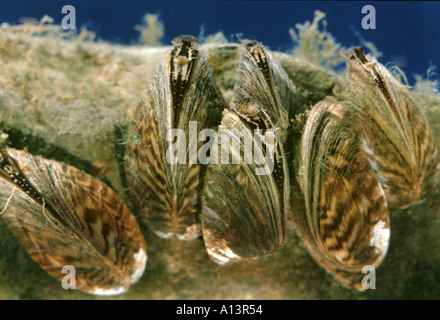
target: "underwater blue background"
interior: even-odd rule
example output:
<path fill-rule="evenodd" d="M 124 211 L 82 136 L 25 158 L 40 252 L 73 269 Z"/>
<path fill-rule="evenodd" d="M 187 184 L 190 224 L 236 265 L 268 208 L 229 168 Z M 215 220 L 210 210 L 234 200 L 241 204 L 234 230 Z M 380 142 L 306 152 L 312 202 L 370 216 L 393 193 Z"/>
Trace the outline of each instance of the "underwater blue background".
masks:
<path fill-rule="evenodd" d="M 141 24 L 144 13 L 158 13 L 165 26 L 165 36 L 161 41 L 166 44 L 176 36 L 183 34 L 199 35 L 202 25 L 208 35 L 222 30 L 228 39 L 236 34 L 242 34 L 243 38 L 258 40 L 274 50 L 286 51 L 292 48 L 293 43 L 288 32 L 297 23 L 313 20 L 315 10 L 326 12 L 327 30 L 345 47 L 360 45 L 360 37 L 373 42 L 383 55 L 379 60 L 383 63 L 394 62 L 405 71 L 411 85 L 414 80 L 413 74 L 417 73 L 426 76 L 426 71 L 430 65 L 440 65 L 440 2 L 407 1 L 184 1 L 132 0 L 0 0 L 0 22 L 18 23 L 21 17 L 34 17 L 39 19 L 46 14 L 54 18 L 55 23 L 60 24 L 64 16 L 61 12 L 62 7 L 69 4 L 75 6 L 77 27 L 85 26 L 97 33 L 98 37 L 105 40 L 123 44 L 134 44 L 138 42 L 139 34 L 133 26 Z M 367 4 L 373 5 L 376 10 L 376 30 L 364 30 L 360 24 L 364 16 L 361 12 L 362 7 Z M 439 77 L 433 74 L 434 79 Z"/>

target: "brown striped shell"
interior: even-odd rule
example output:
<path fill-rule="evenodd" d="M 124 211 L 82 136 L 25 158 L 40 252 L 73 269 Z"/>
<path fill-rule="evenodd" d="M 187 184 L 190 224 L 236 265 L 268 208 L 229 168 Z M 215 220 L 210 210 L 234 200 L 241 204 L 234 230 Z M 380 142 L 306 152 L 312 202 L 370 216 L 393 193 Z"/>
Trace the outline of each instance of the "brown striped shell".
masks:
<path fill-rule="evenodd" d="M 301 152 L 302 157 L 299 181 L 304 194 L 306 206 L 306 214 L 303 218 L 307 227 L 299 231 L 312 255 L 320 264 L 342 281 L 345 285 L 361 287 L 359 275 L 365 265 L 378 266 L 384 258 L 388 248 L 390 232 L 389 216 L 385 194 L 367 158 L 362 151 L 361 146 L 352 127 L 352 119 L 347 116 L 346 107 L 341 103 L 332 104 L 325 102 L 320 102 L 311 109 L 304 131 Z"/>
<path fill-rule="evenodd" d="M 61 281 L 67 275 L 62 272 L 64 266 L 73 266 L 75 270 L 75 288 L 85 292 L 102 295 L 109 295 L 123 293 L 142 276 L 147 262 L 146 244 L 136 220 L 119 196 L 109 187 L 99 180 L 75 168 L 63 163 L 32 155 L 26 152 L 4 147 L 0 152 L 0 199 L 3 208 L 1 217 L 30 255 L 42 268 L 55 278 Z"/>
<path fill-rule="evenodd" d="M 150 88 L 146 93 L 132 121 L 132 135 L 137 137 L 136 141 L 128 141 L 126 156 L 126 170 L 128 185 L 137 213 L 146 224 L 160 237 L 167 238 L 174 235 L 183 240 L 190 240 L 199 236 L 201 232 L 199 212 L 201 207 L 201 195 L 203 184 L 204 167 L 198 162 L 197 151 L 202 142 L 191 143 L 188 137 L 192 134 L 197 137 L 202 129 L 213 127 L 219 124 L 224 101 L 214 85 L 206 57 L 200 49 L 200 43 L 196 38 L 189 36 L 182 36 L 173 40 L 174 47 L 166 63 L 161 65 Z M 182 149 L 177 163 L 170 163 L 166 152 L 174 152 L 174 147 Z M 180 136 L 168 138 L 172 129 L 179 130 Z M 187 158 L 186 146 L 189 150 Z"/>
<path fill-rule="evenodd" d="M 363 149 L 382 184 L 389 205 L 403 208 L 423 200 L 431 193 L 438 179 L 440 170 L 437 146 L 433 134 L 421 108 L 417 105 L 405 86 L 392 76 L 389 71 L 372 57 L 364 54 L 361 48 L 353 48 L 347 54 L 350 106 L 352 116 L 357 120 L 353 127 L 357 132 L 359 138 L 363 145 Z"/>
<path fill-rule="evenodd" d="M 250 41 L 243 44 L 235 89 L 236 101 L 230 109 L 223 112 L 223 118 L 218 130 L 220 134 L 218 141 L 219 154 L 232 154 L 232 163 L 225 163 L 218 158 L 216 162 L 208 165 L 205 182 L 202 215 L 203 235 L 206 249 L 211 258 L 216 262 L 222 264 L 232 261 L 255 259 L 274 252 L 282 246 L 285 240 L 286 220 L 289 205 L 290 187 L 288 168 L 285 158 L 284 144 L 287 137 L 288 117 L 293 107 L 295 96 L 295 89 L 283 69 L 272 57 L 269 51 L 258 42 Z M 264 144 L 256 143 L 265 140 Z"/>

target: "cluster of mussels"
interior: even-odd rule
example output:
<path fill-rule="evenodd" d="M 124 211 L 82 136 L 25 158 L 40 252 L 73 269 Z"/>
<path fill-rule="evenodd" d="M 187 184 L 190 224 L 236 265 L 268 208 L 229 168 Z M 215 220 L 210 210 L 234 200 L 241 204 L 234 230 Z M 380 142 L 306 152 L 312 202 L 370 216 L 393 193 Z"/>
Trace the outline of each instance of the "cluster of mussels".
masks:
<path fill-rule="evenodd" d="M 207 57 L 199 41 L 191 36 L 181 36 L 173 40 L 174 47 L 156 74 L 132 120 L 131 135 L 137 138 L 127 141 L 126 168 L 127 184 L 138 216 L 160 237 L 190 240 L 202 236 L 210 258 L 220 264 L 262 257 L 279 249 L 284 244 L 288 214 L 293 218 L 298 233 L 315 259 L 346 286 L 361 289 L 359 275 L 365 265 L 378 266 L 386 255 L 390 234 L 388 206 L 405 207 L 425 199 L 434 188 L 439 172 L 438 155 L 433 135 L 423 114 L 405 87 L 372 57 L 366 56 L 359 47 L 347 51 L 348 81 L 346 101 L 321 101 L 307 112 L 307 119 L 303 127 L 299 161 L 294 162 L 287 155 L 292 149 L 289 136 L 291 120 L 298 114 L 296 89 L 286 73 L 262 44 L 248 40 L 239 46 L 240 56 L 233 101 L 228 108 L 212 76 Z M 0 153 L 0 198 L 5 206 L 0 215 L 33 259 L 53 277 L 63 280 L 62 267 L 73 265 L 76 271 L 76 289 L 95 294 L 116 294 L 124 292 L 143 275 L 147 260 L 146 245 L 136 220 L 118 195 L 102 182 L 70 166 L 3 146 Z M 300 186 L 305 210 L 295 210 L 291 205 L 291 179 Z M 177 150 L 184 153 L 175 163 L 169 160 Z M 191 133 L 199 137 L 194 141 L 189 138 Z M 198 161 L 202 152 L 206 161 Z"/>

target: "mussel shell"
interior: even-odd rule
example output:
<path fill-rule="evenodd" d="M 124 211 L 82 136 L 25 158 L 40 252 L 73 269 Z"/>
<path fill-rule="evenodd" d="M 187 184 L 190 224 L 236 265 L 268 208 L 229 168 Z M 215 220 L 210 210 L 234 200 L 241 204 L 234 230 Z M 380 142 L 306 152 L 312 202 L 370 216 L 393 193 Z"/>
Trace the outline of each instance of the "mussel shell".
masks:
<path fill-rule="evenodd" d="M 347 115 L 347 106 L 341 103 L 320 102 L 310 111 L 303 134 L 301 152 L 301 166 L 298 179 L 305 198 L 306 214 L 298 219 L 304 221 L 303 226 L 299 231 L 312 255 L 322 266 L 335 275 L 346 285 L 360 287 L 359 274 L 365 265 L 379 266 L 385 256 L 389 245 L 390 228 L 389 214 L 385 194 L 368 159 L 362 150 L 362 146 L 353 130 L 353 119 Z"/>
<path fill-rule="evenodd" d="M 146 244 L 136 220 L 119 196 L 109 187 L 99 180 L 69 165 L 30 154 L 24 151 L 5 148 L 0 151 L 0 200 L 3 220 L 34 260 L 53 277 L 61 281 L 67 275 L 61 272 L 64 266 L 73 266 L 75 270 L 75 288 L 88 293 L 107 295 L 123 293 L 142 276 L 147 262 Z"/>
<path fill-rule="evenodd" d="M 229 154 L 239 161 L 226 164 L 219 159 L 208 165 L 205 181 L 202 216 L 203 235 L 206 249 L 212 259 L 218 263 L 224 263 L 249 259 L 255 259 L 276 251 L 281 247 L 285 240 L 286 220 L 289 205 L 290 187 L 288 168 L 285 156 L 284 144 L 287 138 L 287 129 L 289 125 L 289 114 L 292 112 L 296 96 L 295 89 L 282 67 L 273 59 L 271 54 L 261 43 L 249 41 L 242 44 L 237 81 L 234 89 L 236 98 L 229 110 L 223 111 L 223 119 L 218 131 L 223 131 L 218 140 L 218 149 Z M 267 144 L 262 147 L 255 146 L 256 140 L 273 138 L 273 144 Z M 271 161 L 272 169 L 261 175 L 259 164 L 268 164 Z M 236 145 L 229 141 L 237 141 Z"/>
<path fill-rule="evenodd" d="M 225 104 L 215 85 L 207 60 L 198 40 L 191 36 L 182 36 L 173 40 L 174 47 L 170 52 L 167 62 L 160 66 L 151 86 L 147 91 L 132 120 L 131 133 L 132 139 L 128 141 L 126 155 L 126 171 L 128 188 L 133 200 L 137 213 L 150 229 L 162 238 L 168 238 L 174 235 L 183 240 L 196 239 L 201 233 L 200 221 L 201 197 L 203 183 L 204 167 L 198 159 L 198 150 L 203 143 L 197 140 L 202 129 L 214 128 L 220 123 L 222 110 Z M 166 155 L 172 153 L 175 147 L 179 154 L 177 163 L 172 163 Z M 175 128 L 180 134 L 175 142 L 170 135 Z M 181 150 L 176 148 L 182 146 Z"/>
<path fill-rule="evenodd" d="M 357 120 L 353 127 L 363 145 L 363 149 L 376 173 L 386 194 L 388 205 L 403 208 L 426 199 L 432 192 L 438 182 L 440 171 L 437 143 L 421 108 L 417 105 L 405 86 L 374 58 L 364 54 L 361 48 L 352 48 L 347 54 L 348 79 L 349 83 L 348 92 L 351 114 Z"/>

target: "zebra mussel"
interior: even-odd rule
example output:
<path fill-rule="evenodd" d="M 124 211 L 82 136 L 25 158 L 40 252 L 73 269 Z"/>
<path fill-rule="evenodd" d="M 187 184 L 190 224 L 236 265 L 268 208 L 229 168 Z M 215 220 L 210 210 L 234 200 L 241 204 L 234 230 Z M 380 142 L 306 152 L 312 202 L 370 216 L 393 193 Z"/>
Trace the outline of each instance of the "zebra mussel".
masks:
<path fill-rule="evenodd" d="M 75 270 L 75 288 L 85 292 L 101 295 L 111 295 L 123 293 L 140 278 L 144 271 L 147 259 L 146 244 L 136 220 L 119 196 L 109 187 L 99 180 L 69 165 L 30 154 L 24 151 L 3 147 L 0 151 L 0 199 L 4 200 L 4 206 L 1 217 L 35 262 L 52 276 L 60 281 L 66 276 L 62 272 L 63 266 L 73 266 Z"/>

